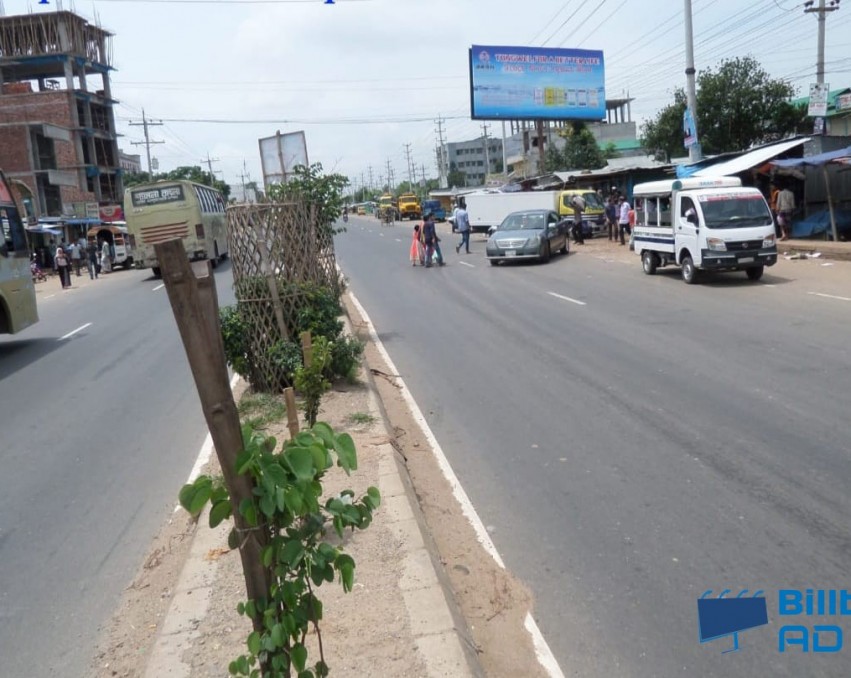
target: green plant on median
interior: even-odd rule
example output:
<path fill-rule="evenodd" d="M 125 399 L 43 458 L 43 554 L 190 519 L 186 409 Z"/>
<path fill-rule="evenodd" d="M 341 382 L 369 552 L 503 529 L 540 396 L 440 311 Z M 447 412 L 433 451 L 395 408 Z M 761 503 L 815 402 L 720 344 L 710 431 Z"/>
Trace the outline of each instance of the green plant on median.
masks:
<path fill-rule="evenodd" d="M 281 298 L 300 298 L 304 304 L 299 311 L 285 319 L 288 335 L 296 339 L 303 331 L 310 331 L 313 337 L 324 336 L 331 344 L 332 357 L 324 372 L 327 379 L 344 378 L 353 380 L 365 344 L 354 337 L 346 336 L 340 317 L 344 310 L 332 289 L 312 283 L 298 283 L 278 281 L 278 293 Z M 262 366 L 269 366 L 278 374 L 280 382 L 292 385 L 295 372 L 302 362 L 300 346 L 295 341 L 278 340 L 265 355 L 258 355 L 250 339 L 256 332 L 269 331 L 256 326 L 237 305 L 220 309 L 220 323 L 227 362 L 239 374 L 244 377 L 255 390 L 268 390 Z M 248 278 L 239 283 L 238 295 L 248 298 L 264 298 L 268 293 L 268 282 L 261 278 Z"/>
<path fill-rule="evenodd" d="M 245 393 L 240 400 L 238 406 L 238 412 L 245 422 L 255 429 L 262 429 L 272 422 L 281 420 L 286 415 L 286 407 L 279 397 L 265 393 Z"/>
<path fill-rule="evenodd" d="M 359 412 L 351 413 L 348 418 L 351 423 L 359 425 L 364 425 L 373 423 L 375 421 L 375 417 L 369 413 Z"/>
<path fill-rule="evenodd" d="M 348 474 L 357 468 L 357 456 L 353 439 L 346 433 L 335 433 L 329 425 L 319 422 L 283 444 L 278 453 L 276 439 L 252 430 L 251 426 L 243 426 L 244 450 L 237 460 L 237 473 L 250 475 L 255 482 L 254 497 L 243 501 L 238 510 L 252 529 L 268 530 L 269 544 L 262 552 L 263 566 L 268 570 L 271 586 L 266 599 L 245 601 L 238 606 L 238 613 L 262 620 L 262 631 L 253 631 L 247 638 L 247 652 L 230 663 L 229 670 L 232 675 L 256 678 L 316 678 L 328 675 L 319 623 L 323 617 L 322 603 L 314 593 L 316 588 L 339 577 L 345 592 L 350 592 L 353 586 L 355 565 L 353 558 L 325 540 L 329 521 L 340 539 L 346 529 L 365 529 L 371 523 L 373 512 L 381 504 L 379 491 L 371 486 L 360 500 L 348 489 L 320 504 L 323 491 L 321 480 L 334 463 Z M 228 492 L 220 481 L 202 475 L 194 483 L 185 485 L 180 492 L 180 504 L 196 517 L 207 503 L 211 503 L 209 522 L 212 528 L 231 516 L 232 508 Z M 319 657 L 310 667 L 305 640 L 311 628 L 316 633 Z M 240 545 L 242 537 L 233 529 L 229 541 L 232 549 Z"/>
<path fill-rule="evenodd" d="M 324 337 L 318 336 L 312 342 L 312 358 L 309 365 L 302 365 L 296 370 L 294 381 L 295 387 L 302 396 L 306 420 L 309 428 L 315 424 L 318 416 L 321 397 L 331 386 L 325 375 L 327 368 L 331 361 L 331 345 Z"/>

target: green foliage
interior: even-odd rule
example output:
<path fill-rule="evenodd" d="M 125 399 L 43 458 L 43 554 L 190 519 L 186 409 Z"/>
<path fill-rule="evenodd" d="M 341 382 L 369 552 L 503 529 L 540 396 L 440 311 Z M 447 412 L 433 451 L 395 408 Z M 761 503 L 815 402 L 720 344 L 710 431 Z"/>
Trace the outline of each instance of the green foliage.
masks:
<path fill-rule="evenodd" d="M 346 529 L 367 529 L 381 500 L 378 488 L 370 487 L 362 498 L 356 499 L 353 491 L 347 490 L 322 502 L 322 479 L 335 463 L 348 474 L 357 468 L 357 455 L 353 439 L 346 433 L 337 434 L 326 423 L 318 423 L 286 443 L 276 453 L 277 441 L 243 426 L 244 449 L 237 461 L 237 473 L 250 476 L 254 482 L 253 497 L 243 502 L 238 510 L 248 523 L 268 532 L 269 540 L 261 556 L 271 585 L 266 598 L 239 603 L 237 612 L 262 622 L 262 630 L 251 632 L 246 640 L 247 652 L 229 664 L 230 675 L 287 678 L 296 675 L 300 678 L 328 676 L 329 670 L 323 654 L 319 622 L 323 619 L 323 607 L 313 590 L 338 578 L 346 592 L 352 591 L 356 564 L 353 558 L 325 540 L 329 523 L 340 538 Z M 231 515 L 228 491 L 208 476 L 201 476 L 193 483 L 182 488 L 179 503 L 195 517 L 211 501 L 210 524 L 217 524 Z M 303 640 L 312 628 L 319 638 L 320 657 L 312 666 L 308 665 L 308 652 Z"/>
<path fill-rule="evenodd" d="M 363 343 L 344 335 L 344 326 L 340 319 L 343 309 L 335 293 L 329 288 L 309 283 L 292 283 L 279 280 L 278 291 L 281 298 L 300 298 L 303 303 L 301 310 L 293 317 L 284 317 L 289 337 L 297 338 L 306 330 L 314 337 L 322 336 L 331 343 L 331 359 L 324 372 L 327 379 L 350 378 L 363 351 Z M 244 318 L 238 305 L 220 308 L 220 320 L 227 362 L 237 373 L 246 378 L 254 389 L 260 391 L 268 390 L 260 366 L 270 364 L 276 370 L 283 383 L 293 385 L 293 376 L 302 363 L 300 344 L 282 339 L 275 343 L 268 355 L 259 356 L 254 353 L 250 340 L 255 327 Z M 268 296 L 267 279 L 258 277 L 240 280 L 237 296 L 244 298 L 260 298 Z M 270 307 L 268 313 L 273 314 Z"/>
<path fill-rule="evenodd" d="M 348 419 L 352 424 L 361 425 L 371 424 L 375 421 L 375 417 L 368 413 L 361 412 L 357 412 L 349 415 Z"/>
<path fill-rule="evenodd" d="M 717 70 L 708 69 L 698 75 L 696 96 L 698 113 L 696 123 L 700 142 L 705 153 L 712 154 L 746 149 L 756 144 L 767 143 L 807 129 L 806 109 L 792 105 L 789 100 L 796 94 L 794 88 L 785 81 L 772 78 L 752 56 L 723 60 Z M 642 127 L 642 145 L 650 152 L 667 158 L 684 156 L 683 137 L 683 116 L 686 106 L 686 94 L 681 88 L 674 92 L 674 102 L 662 110 Z"/>
<path fill-rule="evenodd" d="M 295 373 L 294 383 L 296 388 L 300 393 L 303 399 L 303 405 L 308 426 L 312 427 L 316 422 L 322 395 L 329 389 L 331 384 L 326 378 L 326 374 L 331 362 L 331 344 L 325 337 L 319 336 L 312 340 L 312 358 L 309 364 L 305 364 L 298 368 Z"/>
<path fill-rule="evenodd" d="M 551 144 L 544 153 L 544 163 L 545 171 L 600 169 L 606 165 L 606 159 L 591 131 L 581 122 L 573 122 L 564 130 L 559 133 L 565 140 L 564 148 L 560 150 Z"/>
<path fill-rule="evenodd" d="M 316 163 L 307 167 L 302 165 L 296 166 L 285 184 L 270 185 L 267 196 L 274 202 L 299 201 L 314 207 L 318 228 L 331 235 L 346 230 L 342 227 L 335 227 L 335 222 L 341 217 L 344 204 L 343 190 L 349 183 L 348 178 L 340 174 L 324 174 L 321 163 Z"/>
<path fill-rule="evenodd" d="M 343 377 L 351 382 L 355 382 L 357 366 L 364 349 L 364 343 L 356 338 L 348 336 L 341 336 L 332 342 L 331 347 L 331 357 L 329 366 L 325 374 L 331 378 L 338 376 Z"/>
<path fill-rule="evenodd" d="M 278 396 L 265 393 L 245 393 L 240 400 L 238 406 L 238 411 L 242 419 L 256 430 L 264 428 L 270 423 L 282 419 L 286 412 L 286 406 Z M 299 365 L 300 363 L 300 351 L 299 353 Z"/>
<path fill-rule="evenodd" d="M 212 175 L 198 166 L 181 166 L 169 172 L 163 173 L 154 173 L 152 177 L 146 172 L 127 174 L 123 176 L 123 185 L 127 187 L 153 181 L 176 180 L 188 180 L 215 188 L 221 192 L 227 202 L 230 195 L 230 187 L 227 183 L 217 179 Z"/>
<path fill-rule="evenodd" d="M 448 175 L 448 186 L 457 188 L 466 186 L 466 177 L 465 173 L 458 169 L 457 165 L 454 162 L 450 164 L 450 169 Z"/>

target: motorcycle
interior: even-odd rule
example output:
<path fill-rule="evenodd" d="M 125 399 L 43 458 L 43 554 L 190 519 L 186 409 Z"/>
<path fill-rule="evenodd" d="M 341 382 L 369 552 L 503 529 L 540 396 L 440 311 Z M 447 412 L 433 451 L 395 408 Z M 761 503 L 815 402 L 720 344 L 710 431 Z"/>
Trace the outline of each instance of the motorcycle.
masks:
<path fill-rule="evenodd" d="M 343 215 L 343 219 L 344 223 L 347 223 L 348 221 L 348 213 L 344 213 Z"/>
<path fill-rule="evenodd" d="M 30 266 L 33 282 L 37 282 L 46 281 L 47 279 L 37 262 L 34 254 L 31 260 Z"/>

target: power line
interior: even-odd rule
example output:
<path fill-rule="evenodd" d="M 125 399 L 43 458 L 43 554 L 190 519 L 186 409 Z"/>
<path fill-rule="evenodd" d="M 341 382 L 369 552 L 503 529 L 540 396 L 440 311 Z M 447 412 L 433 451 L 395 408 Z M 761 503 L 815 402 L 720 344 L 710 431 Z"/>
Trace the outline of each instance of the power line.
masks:
<path fill-rule="evenodd" d="M 164 144 L 165 142 L 160 140 L 152 141 L 149 136 L 148 128 L 151 126 L 163 126 L 163 121 L 151 121 L 146 118 L 144 108 L 142 110 L 142 122 L 129 122 L 129 126 L 143 126 L 145 141 L 143 142 L 131 142 L 132 145 L 145 145 L 146 149 L 148 174 L 150 178 L 152 175 L 152 167 L 150 151 L 150 146 L 156 144 Z"/>

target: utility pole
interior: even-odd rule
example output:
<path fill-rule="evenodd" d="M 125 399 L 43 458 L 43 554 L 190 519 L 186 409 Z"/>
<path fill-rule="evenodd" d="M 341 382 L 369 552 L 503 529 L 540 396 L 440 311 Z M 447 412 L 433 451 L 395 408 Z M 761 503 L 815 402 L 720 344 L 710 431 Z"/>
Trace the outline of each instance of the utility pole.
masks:
<path fill-rule="evenodd" d="M 369 187 L 371 191 L 373 188 L 373 169 L 371 165 L 370 164 L 368 168 L 369 182 Z"/>
<path fill-rule="evenodd" d="M 413 191 L 413 179 L 411 151 L 411 143 L 406 143 L 408 144 L 404 144 L 406 157 L 406 162 L 408 171 L 409 185 L 410 190 Z"/>
<path fill-rule="evenodd" d="M 388 192 L 393 195 L 394 189 L 394 175 L 393 170 L 390 159 L 386 161 L 388 184 Z"/>
<path fill-rule="evenodd" d="M 153 178 L 151 161 L 150 146 L 156 144 L 162 144 L 166 142 L 160 140 L 152 141 L 149 136 L 148 128 L 152 126 L 161 126 L 163 125 L 162 121 L 151 121 L 146 118 L 144 109 L 142 109 L 142 122 L 129 122 L 129 126 L 143 126 L 145 141 L 143 142 L 131 142 L 132 145 L 145 145 L 146 149 L 148 174 L 151 179 Z"/>
<path fill-rule="evenodd" d="M 488 145 L 488 126 L 487 122 L 482 124 L 484 145 L 485 161 L 485 185 L 487 182 L 487 177 L 490 172 L 489 152 Z"/>
<path fill-rule="evenodd" d="M 210 174 L 211 186 L 215 180 L 215 175 L 212 168 L 212 163 L 221 161 L 217 158 L 211 158 L 208 151 L 206 159 L 201 159 L 199 162 L 207 164 L 208 169 Z"/>
<path fill-rule="evenodd" d="M 363 172 L 361 172 L 361 184 L 363 193 L 365 193 L 365 190 L 364 190 L 366 186 L 365 181 L 365 176 Z M 370 190 L 371 188 L 371 179 L 370 180 Z M 361 200 L 365 202 L 365 199 Z M 370 176 L 371 178 L 371 173 L 370 172 Z M 371 172 L 371 168 L 370 166 L 370 170 Z"/>
<path fill-rule="evenodd" d="M 440 115 L 436 121 L 437 127 L 438 142 L 437 157 L 439 180 L 439 185 L 442 189 L 448 187 L 448 178 L 449 168 L 447 167 L 443 133 L 443 121 Z"/>
<path fill-rule="evenodd" d="M 686 65 L 687 87 L 686 91 L 687 97 L 687 106 L 691 114 L 692 130 L 696 142 L 689 146 L 689 157 L 691 162 L 696 162 L 702 159 L 702 151 L 699 141 L 697 124 L 698 112 L 697 114 L 695 71 L 694 62 L 692 15 L 692 5 L 691 0 L 685 0 L 685 27 Z"/>
<path fill-rule="evenodd" d="M 804 5 L 804 13 L 818 13 L 818 44 L 817 67 L 817 84 L 824 84 L 825 31 L 826 17 L 826 13 L 835 11 L 840 8 L 840 4 L 839 0 L 832 0 L 828 3 L 824 0 L 819 0 L 819 7 L 813 7 L 815 0 L 808 0 Z"/>
<path fill-rule="evenodd" d="M 243 164 L 243 169 L 242 173 L 238 175 L 240 177 L 242 188 L 243 198 L 243 202 L 249 203 L 247 192 L 246 178 L 250 178 L 247 172 L 247 168 L 245 158 Z"/>

